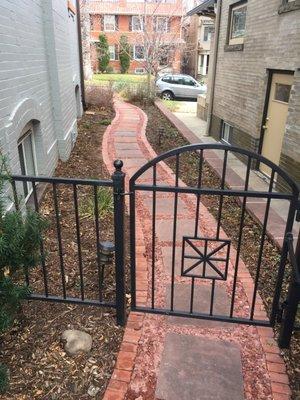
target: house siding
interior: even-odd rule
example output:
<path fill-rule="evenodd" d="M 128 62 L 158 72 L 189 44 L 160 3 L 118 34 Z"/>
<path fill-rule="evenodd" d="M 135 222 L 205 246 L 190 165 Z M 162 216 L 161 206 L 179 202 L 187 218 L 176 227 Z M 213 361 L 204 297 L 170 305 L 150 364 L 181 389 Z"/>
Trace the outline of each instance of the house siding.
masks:
<path fill-rule="evenodd" d="M 242 51 L 227 51 L 226 45 L 230 5 L 237 2 L 232 0 L 223 0 L 222 5 L 218 54 L 213 107 L 213 117 L 227 122 L 237 130 L 232 139 L 232 144 L 241 146 L 254 151 L 258 151 L 268 79 L 269 70 L 286 70 L 294 72 L 294 83 L 290 100 L 288 115 L 280 165 L 292 175 L 295 179 L 299 179 L 300 141 L 300 128 L 299 124 L 300 114 L 299 75 L 300 37 L 300 10 L 293 11 L 282 14 L 277 14 L 281 0 L 269 0 L 265 2 L 258 0 L 247 0 L 246 34 L 244 41 L 244 47 Z M 212 136 L 216 137 L 217 133 L 214 124 L 212 124 L 211 131 Z"/>
<path fill-rule="evenodd" d="M 12 173 L 21 173 L 17 146 L 22 131 L 29 121 L 34 121 L 34 139 L 36 151 L 37 171 L 39 175 L 51 175 L 55 169 L 58 159 L 66 160 L 70 153 L 72 145 L 71 132 L 77 132 L 76 121 L 77 112 L 75 97 L 75 86 L 79 84 L 79 70 L 78 41 L 76 28 L 77 20 L 70 16 L 66 1 L 56 0 L 2 0 L 0 6 L 0 82 L 0 139 L 1 151 L 7 155 Z"/>

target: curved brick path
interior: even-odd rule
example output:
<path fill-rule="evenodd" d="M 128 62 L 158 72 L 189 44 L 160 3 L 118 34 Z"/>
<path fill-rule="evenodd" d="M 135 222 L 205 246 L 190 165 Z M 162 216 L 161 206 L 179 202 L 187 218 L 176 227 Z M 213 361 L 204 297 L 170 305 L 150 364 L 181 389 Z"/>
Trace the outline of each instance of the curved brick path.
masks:
<path fill-rule="evenodd" d="M 258 400 L 270 399 L 279 400 L 286 400 L 290 398 L 290 391 L 284 363 L 273 337 L 272 329 L 230 324 L 223 324 L 152 315 L 143 315 L 131 312 L 129 318 L 113 375 L 103 400 L 144 400 L 156 399 L 155 394 L 160 367 L 163 368 L 165 360 L 161 361 L 164 354 L 171 351 L 165 348 L 175 339 L 181 343 L 194 338 L 200 346 L 202 341 L 227 347 L 238 351 L 241 356 L 244 395 L 245 399 Z M 115 101 L 116 116 L 104 135 L 102 151 L 103 157 L 109 171 L 113 173 L 113 162 L 117 157 L 123 160 L 127 179 L 133 175 L 138 168 L 157 155 L 146 140 L 145 133 L 147 117 L 139 108 L 119 100 Z M 151 241 L 151 198 L 146 194 L 137 197 L 136 245 L 137 273 L 137 305 L 148 305 L 148 292 L 150 288 L 148 277 L 151 259 L 147 258 L 148 246 Z M 168 205 L 169 198 L 165 195 L 160 201 L 160 207 L 158 222 L 160 226 L 157 236 L 159 260 L 157 260 L 157 304 L 163 304 L 166 300 L 167 275 L 170 243 L 166 240 L 172 216 L 171 209 Z M 239 267 L 239 281 L 237 293 L 237 312 L 241 315 L 249 311 L 248 301 L 253 295 L 253 282 L 242 260 Z M 178 225 L 185 233 L 194 217 L 192 212 L 193 200 L 187 196 L 182 196 L 179 206 Z M 163 162 L 158 169 L 158 180 L 171 184 L 173 173 Z M 214 228 L 215 220 L 202 205 L 201 219 L 207 221 L 206 235 Z M 255 313 L 256 317 L 266 317 L 262 302 L 258 295 L 258 306 Z M 163 393 L 164 383 L 160 376 L 158 393 Z M 232 265 L 229 269 L 228 282 L 232 277 Z M 149 182 L 149 176 L 145 175 L 142 182 Z M 193 388 L 193 378 L 188 376 L 189 381 Z M 229 290 L 225 282 L 224 293 Z M 195 387 L 199 387 L 199 379 L 196 380 Z M 221 347 L 218 353 L 211 356 L 219 357 Z M 231 258 L 235 257 L 235 252 L 231 251 Z M 221 232 L 222 237 L 226 239 L 226 234 Z M 231 398 L 225 395 L 219 399 Z M 181 279 L 176 279 L 179 286 Z M 201 400 L 201 395 L 194 399 Z M 202 379 L 206 379 L 204 371 Z M 178 366 L 173 365 L 175 371 Z M 193 400 L 190 394 L 188 399 Z"/>

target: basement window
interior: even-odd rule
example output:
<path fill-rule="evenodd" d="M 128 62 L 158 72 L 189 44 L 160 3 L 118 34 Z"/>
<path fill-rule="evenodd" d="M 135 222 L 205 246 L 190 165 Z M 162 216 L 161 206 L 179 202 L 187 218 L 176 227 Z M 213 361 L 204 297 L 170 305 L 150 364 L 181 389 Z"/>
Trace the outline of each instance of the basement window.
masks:
<path fill-rule="evenodd" d="M 232 133 L 232 126 L 227 123 L 223 121 L 222 123 L 221 140 L 222 141 L 228 143 L 226 144 L 230 144 L 230 137 Z"/>

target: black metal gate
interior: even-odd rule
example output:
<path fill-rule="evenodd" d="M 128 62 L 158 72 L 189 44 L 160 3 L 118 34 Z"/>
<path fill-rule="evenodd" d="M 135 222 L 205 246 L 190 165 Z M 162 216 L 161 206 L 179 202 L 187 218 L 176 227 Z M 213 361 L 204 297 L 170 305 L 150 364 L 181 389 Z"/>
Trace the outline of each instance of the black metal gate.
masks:
<path fill-rule="evenodd" d="M 285 303 L 283 328 L 280 343 L 282 347 L 287 346 L 293 329 L 299 296 L 299 261 L 293 251 L 292 236 L 295 217 L 298 207 L 299 187 L 282 169 L 263 157 L 243 149 L 221 144 L 199 144 L 181 147 L 160 155 L 140 168 L 130 180 L 131 264 L 132 309 L 136 311 L 176 316 L 264 326 L 273 326 L 282 316 L 281 295 L 289 253 L 292 269 L 289 296 Z M 141 304 L 136 300 L 139 264 L 136 260 L 136 208 L 143 210 L 143 221 L 138 222 L 143 226 L 149 263 L 148 272 L 149 291 L 147 301 Z M 255 190 L 250 189 L 255 176 L 251 166 L 264 163 L 271 170 L 267 189 Z M 227 177 L 234 173 L 230 167 L 233 161 L 232 155 L 245 161 L 243 182 L 229 188 L 226 184 Z M 282 226 L 282 232 L 277 233 L 278 239 L 283 238 L 280 254 L 270 260 L 269 253 L 274 250 L 268 236 L 271 223 L 275 230 Z M 274 216 L 273 208 L 279 201 L 286 211 L 286 218 L 281 226 Z M 213 157 L 217 152 L 220 159 L 217 175 L 212 172 L 206 160 Z M 270 303 L 263 305 L 259 293 L 264 290 L 268 285 Z M 242 260 L 245 256 L 252 266 L 250 276 Z M 172 167 L 174 172 L 172 182 L 165 179 L 170 173 L 166 164 Z M 274 187 L 280 183 L 283 189 L 278 192 Z M 191 180 L 191 184 L 185 186 L 185 180 Z M 260 224 L 254 215 L 260 214 Z M 263 310 L 267 305 L 267 315 Z"/>

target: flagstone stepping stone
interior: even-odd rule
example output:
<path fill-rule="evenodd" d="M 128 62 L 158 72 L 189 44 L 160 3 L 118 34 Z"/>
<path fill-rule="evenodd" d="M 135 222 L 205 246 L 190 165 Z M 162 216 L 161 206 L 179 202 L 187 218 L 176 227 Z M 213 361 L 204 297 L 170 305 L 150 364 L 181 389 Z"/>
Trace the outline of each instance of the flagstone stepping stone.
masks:
<path fill-rule="evenodd" d="M 206 284 L 195 285 L 194 292 L 193 311 L 195 312 L 209 314 L 210 308 L 211 290 L 211 286 Z M 174 310 L 181 311 L 190 312 L 191 285 L 182 283 L 175 283 L 174 288 Z M 225 287 L 217 283 L 216 282 L 214 298 L 213 315 L 229 316 L 230 308 L 230 299 L 226 291 Z M 190 325 L 202 327 L 202 326 L 216 328 L 220 327 L 225 328 L 232 328 L 232 324 L 225 322 L 214 321 L 201 319 L 169 316 L 169 323 L 177 325 Z M 171 295 L 171 285 L 169 284 L 166 289 L 166 307 L 170 309 Z"/>
<path fill-rule="evenodd" d="M 243 400 L 244 396 L 242 370 L 240 350 L 238 346 L 229 342 L 173 333 L 168 333 L 166 336 L 164 346 L 158 377 L 156 392 L 156 398 L 162 400 Z"/>

